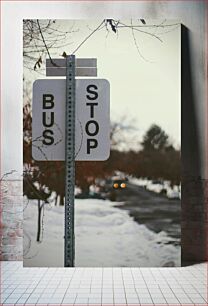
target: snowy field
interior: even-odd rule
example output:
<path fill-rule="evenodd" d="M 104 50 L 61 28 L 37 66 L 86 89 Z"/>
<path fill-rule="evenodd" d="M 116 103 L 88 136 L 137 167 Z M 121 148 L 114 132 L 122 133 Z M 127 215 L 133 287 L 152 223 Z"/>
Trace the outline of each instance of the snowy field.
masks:
<path fill-rule="evenodd" d="M 159 194 L 160 193 L 163 191 L 165 191 L 166 196 L 170 199 L 177 198 L 177 199 L 181 199 L 181 186 L 176 185 L 172 186 L 170 181 L 158 181 L 150 180 L 143 178 L 138 178 L 131 176 L 129 176 L 129 182 L 130 182 L 134 185 L 135 185 L 146 188 L 148 190 Z"/>
<path fill-rule="evenodd" d="M 95 199 L 75 199 L 75 266 L 80 267 L 88 266 L 95 267 L 101 266 L 105 267 L 109 266 L 116 267 L 133 267 L 180 266 L 180 247 L 169 244 L 172 240 L 165 232 L 155 233 L 146 228 L 146 226 L 136 223 L 128 214 L 128 212 L 112 206 L 122 204 L 121 203 Z M 49 266 L 60 267 L 64 266 L 64 207 L 45 205 L 42 225 L 41 242 L 36 243 L 37 227 L 37 201 L 30 201 L 24 213 L 24 266 Z"/>

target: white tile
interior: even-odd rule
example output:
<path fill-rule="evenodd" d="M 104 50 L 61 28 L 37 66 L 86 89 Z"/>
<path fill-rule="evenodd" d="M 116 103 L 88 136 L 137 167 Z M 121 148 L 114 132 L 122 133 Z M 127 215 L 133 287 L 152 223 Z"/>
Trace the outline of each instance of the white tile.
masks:
<path fill-rule="evenodd" d="M 36 304 L 38 300 L 38 298 L 30 298 L 27 300 L 27 304 Z"/>
<path fill-rule="evenodd" d="M 192 288 L 184 288 L 183 291 L 187 294 L 197 294 L 198 293 L 196 289 Z"/>
<path fill-rule="evenodd" d="M 89 293 L 90 292 L 90 288 L 79 288 L 78 291 L 80 293 Z"/>
<path fill-rule="evenodd" d="M 153 298 L 153 303 L 156 304 L 167 304 L 166 300 L 164 299 L 157 299 Z"/>
<path fill-rule="evenodd" d="M 82 299 L 85 298 L 83 299 L 88 298 L 89 294 L 87 293 L 78 293 L 77 295 L 77 299 Z"/>
<path fill-rule="evenodd" d="M 114 302 L 117 303 L 126 303 L 126 299 L 119 298 L 115 298 L 114 296 Z"/>
<path fill-rule="evenodd" d="M 62 302 L 63 298 L 56 298 L 52 297 L 48 299 L 48 303 L 56 304 L 60 304 Z M 38 304 L 41 304 L 39 301 L 38 299 Z"/>
<path fill-rule="evenodd" d="M 119 293 L 121 293 L 125 291 L 125 288 L 123 287 L 115 288 L 114 286 L 114 292 Z"/>
<path fill-rule="evenodd" d="M 65 298 L 76 298 L 77 296 L 77 294 L 73 293 L 66 293 L 64 297 Z"/>
<path fill-rule="evenodd" d="M 51 298 L 53 295 L 53 293 L 42 293 L 41 296 L 41 298 Z"/>
<path fill-rule="evenodd" d="M 25 299 L 20 299 L 15 303 L 18 304 L 25 304 L 27 300 L 28 299 L 23 298 Z"/>
<path fill-rule="evenodd" d="M 126 294 L 126 298 L 138 298 L 138 295 L 135 293 L 129 293 L 131 294 L 127 293 Z"/>
<path fill-rule="evenodd" d="M 151 298 L 150 294 L 143 293 L 145 294 L 138 294 L 139 299 L 144 298 Z"/>
<path fill-rule="evenodd" d="M 139 296 L 139 300 L 141 304 L 144 303 L 152 303 L 152 299 L 149 297 L 144 298 L 146 297 L 144 297 L 140 298 Z"/>
<path fill-rule="evenodd" d="M 125 292 L 130 293 L 135 293 L 136 291 L 136 289 L 134 288 L 125 288 Z"/>
<path fill-rule="evenodd" d="M 129 304 L 133 303 L 131 304 L 136 304 L 137 303 L 138 304 L 139 303 L 139 299 L 137 298 L 127 298 L 127 303 Z"/>
<path fill-rule="evenodd" d="M 102 288 L 91 288 L 91 293 L 94 293 L 92 292 L 97 293 L 98 293 L 102 291 Z"/>
<path fill-rule="evenodd" d="M 107 284 L 102 286 L 104 290 L 105 289 L 109 289 L 113 288 L 113 284 Z"/>
<path fill-rule="evenodd" d="M 112 297 L 102 297 L 102 302 L 106 301 L 108 302 L 110 302 L 108 301 L 113 302 L 114 298 Z"/>
<path fill-rule="evenodd" d="M 102 294 L 100 293 L 92 293 L 88 294 L 88 297 L 94 299 L 96 299 L 101 298 Z"/>
<path fill-rule="evenodd" d="M 188 297 L 184 297 L 176 296 L 179 301 L 181 304 L 185 303 L 192 304 L 192 302 Z"/>
<path fill-rule="evenodd" d="M 74 303 L 75 302 L 75 298 L 66 298 L 68 297 L 64 298 L 62 303 L 65 304 L 70 303 Z"/>
<path fill-rule="evenodd" d="M 199 293 L 201 297 L 205 299 L 205 301 L 208 300 L 207 297 L 208 297 L 208 293 L 207 292 L 203 293 L 199 292 L 201 293 Z"/>
<path fill-rule="evenodd" d="M 1 302 L 2 302 L 9 298 L 10 294 L 9 295 L 1 294 Z"/>
<path fill-rule="evenodd" d="M 20 293 L 18 294 L 14 294 L 12 293 L 9 297 L 9 299 L 17 299 L 18 301 L 19 297 L 20 299 L 22 295 Z"/>
<path fill-rule="evenodd" d="M 117 298 L 125 298 L 125 293 L 119 293 L 121 294 L 117 293 L 114 292 L 114 297 Z"/>
<path fill-rule="evenodd" d="M 109 299 L 110 300 L 107 299 L 102 301 L 102 305 L 114 305 L 114 304 L 113 300 Z"/>
<path fill-rule="evenodd" d="M 205 303 L 205 301 L 200 295 L 194 294 L 195 295 L 191 294 L 188 294 L 188 296 L 191 300 L 193 303 Z"/>
<path fill-rule="evenodd" d="M 25 290 L 20 289 L 22 288 L 16 288 L 18 289 L 13 289 L 15 290 L 11 293 L 21 293 L 21 294 L 25 293 Z"/>
<path fill-rule="evenodd" d="M 36 294 L 40 294 L 44 292 L 44 290 L 42 289 L 36 289 L 32 292 Z"/>
<path fill-rule="evenodd" d="M 88 301 L 100 301 L 102 295 L 102 305 L 112 305 L 114 300 L 113 295 L 114 293 L 116 305 L 126 305 L 126 299 L 129 306 L 131 300 L 133 306 L 137 299 L 138 295 L 141 304 L 152 304 L 151 295 L 155 303 L 161 304 L 165 301 L 170 305 L 176 305 L 180 302 L 182 305 L 189 304 L 205 305 L 205 301 L 202 297 L 207 298 L 206 275 L 206 264 L 180 268 L 100 268 L 96 269 L 90 268 L 75 268 L 71 270 L 54 268 L 46 269 L 35 269 L 31 268 L 26 270 L 22 268 L 22 263 L 16 262 L 10 262 L 6 263 L 2 262 L 3 266 L 3 286 L 4 290 L 2 296 L 10 305 L 19 297 L 18 303 L 32 303 L 48 301 L 48 304 L 59 304 L 63 301 L 70 306 L 74 301 L 78 304 L 83 305 L 87 305 Z M 90 283 L 92 279 L 92 288 L 90 288 Z M 34 279 L 30 282 L 31 275 Z M 103 284 L 101 281 L 103 276 Z M 80 294 L 77 298 L 77 293 Z"/>
<path fill-rule="evenodd" d="M 89 305 L 93 305 L 96 304 L 97 306 L 97 304 L 101 305 L 101 298 L 99 299 L 89 299 Z"/>
<path fill-rule="evenodd" d="M 146 287 L 142 287 L 144 288 L 136 288 L 136 291 L 139 292 L 149 292 L 148 288 Z"/>
<path fill-rule="evenodd" d="M 40 298 L 38 301 L 39 304 L 47 304 L 50 300 L 51 302 L 51 298 L 47 297 L 48 298 Z"/>
<path fill-rule="evenodd" d="M 109 291 L 107 292 L 106 291 L 102 292 L 103 297 L 104 296 L 108 296 L 109 294 L 109 296 L 113 295 L 113 291 Z"/>
<path fill-rule="evenodd" d="M 52 296 L 56 298 L 60 298 L 66 294 L 62 293 L 58 293 L 54 292 L 54 294 Z"/>
<path fill-rule="evenodd" d="M 18 301 L 17 300 L 16 298 L 11 299 L 13 298 L 10 299 L 9 297 L 5 302 L 4 300 L 4 304 L 14 304 Z"/>
<path fill-rule="evenodd" d="M 163 294 L 164 298 L 167 299 L 173 299 L 177 296 L 172 293 L 167 293 L 169 294 Z"/>
<path fill-rule="evenodd" d="M 75 300 L 75 304 L 79 304 L 80 305 L 84 304 L 88 304 L 88 298 L 84 299 L 77 299 Z"/>
<path fill-rule="evenodd" d="M 165 297 L 165 300 L 169 303 L 173 301 L 176 301 L 178 304 L 179 302 L 176 297 L 172 296 L 168 296 L 170 297 Z"/>
<path fill-rule="evenodd" d="M 152 300 L 155 301 L 162 301 L 160 302 L 165 301 L 164 297 L 161 295 L 151 295 Z"/>
<path fill-rule="evenodd" d="M 173 292 L 173 290 L 171 288 L 167 287 L 163 288 L 160 288 L 160 291 L 163 292 Z"/>
<path fill-rule="evenodd" d="M 112 293 L 104 293 L 103 292 L 102 297 L 107 298 L 113 298 L 114 294 Z"/>
<path fill-rule="evenodd" d="M 39 300 L 40 296 L 41 295 L 33 293 L 28 297 L 31 298 L 38 298 Z"/>
<path fill-rule="evenodd" d="M 5 292 L 3 293 L 7 294 L 11 294 L 14 290 L 15 289 L 7 289 L 3 291 Z M 25 290 L 22 290 L 23 293 Z"/>
<path fill-rule="evenodd" d="M 157 293 L 161 294 L 161 290 L 157 288 L 149 288 L 149 292 L 152 294 L 159 294 Z"/>
<path fill-rule="evenodd" d="M 77 293 L 79 289 L 77 288 L 70 288 L 65 292 L 68 293 Z"/>
<path fill-rule="evenodd" d="M 57 289 L 53 292 L 56 294 L 65 294 L 66 290 L 67 289 Z"/>

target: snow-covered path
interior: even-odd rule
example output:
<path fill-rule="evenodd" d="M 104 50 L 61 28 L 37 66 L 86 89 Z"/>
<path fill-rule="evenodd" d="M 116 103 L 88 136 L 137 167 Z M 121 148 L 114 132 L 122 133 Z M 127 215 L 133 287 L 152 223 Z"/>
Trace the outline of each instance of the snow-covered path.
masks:
<path fill-rule="evenodd" d="M 75 265 L 79 267 L 84 266 L 98 267 L 103 266 L 117 266 L 124 267 L 130 266 L 134 267 L 174 265 L 180 267 L 180 248 L 167 243 L 172 240 L 163 232 L 156 234 L 148 229 L 143 225 L 139 225 L 129 216 L 127 211 L 122 210 L 112 206 L 120 204 L 106 200 L 88 199 L 76 199 L 75 204 Z M 44 215 L 44 226 L 43 239 L 42 243 L 36 243 L 37 217 L 37 201 L 31 201 L 25 210 L 24 225 L 25 234 L 24 243 L 26 248 L 31 237 L 31 245 L 29 251 L 25 256 L 24 266 L 63 266 L 64 234 L 64 207 L 50 207 L 45 204 Z"/>

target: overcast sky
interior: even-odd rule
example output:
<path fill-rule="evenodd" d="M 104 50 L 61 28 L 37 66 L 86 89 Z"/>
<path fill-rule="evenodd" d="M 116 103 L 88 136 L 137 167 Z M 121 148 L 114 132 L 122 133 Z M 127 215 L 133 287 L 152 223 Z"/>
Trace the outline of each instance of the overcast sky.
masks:
<path fill-rule="evenodd" d="M 174 20 L 158 20 L 156 21 L 146 20 L 146 25 L 169 25 L 173 24 L 173 26 L 142 28 L 137 29 L 155 34 L 157 37 L 137 31 L 132 32 L 131 28 L 120 28 L 117 34 L 112 31 L 110 27 L 104 27 L 95 33 L 80 47 L 76 53 L 76 57 L 97 57 L 98 78 L 105 78 L 110 82 L 111 92 L 111 119 L 119 121 L 125 116 L 127 122 L 133 123 L 135 130 L 130 132 L 136 134 L 135 143 L 141 141 L 142 136 L 152 123 L 158 124 L 166 131 L 174 145 L 179 147 L 181 139 L 180 125 L 181 117 L 180 85 L 181 79 L 180 34 L 180 24 Z M 53 27 L 62 31 L 72 31 L 64 43 L 69 45 L 59 49 L 51 50 L 51 57 L 60 57 L 64 50 L 68 54 L 72 53 L 81 42 L 100 24 L 102 20 L 57 20 Z M 30 72 L 25 69 L 24 72 L 27 78 L 32 80 L 45 77 L 34 72 Z M 121 20 L 124 24 L 131 25 L 131 22 L 136 25 L 142 25 L 141 20 Z M 132 143 L 128 146 L 135 147 Z"/>

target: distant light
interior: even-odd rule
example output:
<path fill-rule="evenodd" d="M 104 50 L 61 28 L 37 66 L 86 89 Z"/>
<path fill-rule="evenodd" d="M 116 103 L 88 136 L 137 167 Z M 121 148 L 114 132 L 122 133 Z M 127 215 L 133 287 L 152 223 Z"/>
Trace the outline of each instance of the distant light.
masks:
<path fill-rule="evenodd" d="M 122 188 L 126 188 L 126 184 L 125 183 L 121 183 L 120 187 Z"/>
<path fill-rule="evenodd" d="M 117 189 L 119 187 L 118 183 L 114 183 L 113 186 L 113 187 Z"/>

